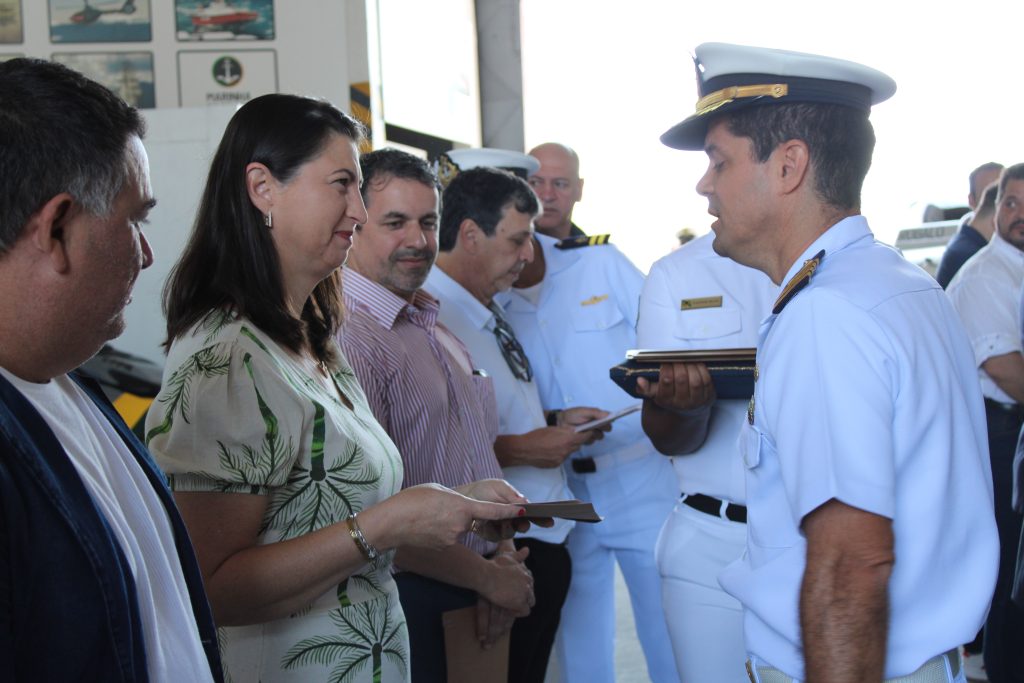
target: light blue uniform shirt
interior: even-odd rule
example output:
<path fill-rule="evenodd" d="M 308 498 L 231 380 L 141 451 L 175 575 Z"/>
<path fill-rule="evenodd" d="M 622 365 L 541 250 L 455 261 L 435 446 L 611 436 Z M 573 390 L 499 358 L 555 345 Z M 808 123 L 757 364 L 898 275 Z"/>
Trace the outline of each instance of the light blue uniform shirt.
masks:
<path fill-rule="evenodd" d="M 740 445 L 747 471 L 748 542 L 745 556 L 728 567 L 719 578 L 723 587 L 744 605 L 747 650 L 798 680 L 804 678 L 798 604 L 807 546 L 800 529 L 802 518 L 830 499 L 892 519 L 895 542 L 895 562 L 889 584 L 889 617 L 885 678 L 907 675 L 931 657 L 971 640 L 983 623 L 996 578 L 998 555 L 984 410 L 971 346 L 956 314 L 939 285 L 889 247 L 876 243 L 863 216 L 843 219 L 817 239 L 793 265 L 785 282 L 822 249 L 826 254 L 807 287 L 761 326 L 758 347 L 759 378 L 755 386 L 754 422 L 741 430 Z"/>

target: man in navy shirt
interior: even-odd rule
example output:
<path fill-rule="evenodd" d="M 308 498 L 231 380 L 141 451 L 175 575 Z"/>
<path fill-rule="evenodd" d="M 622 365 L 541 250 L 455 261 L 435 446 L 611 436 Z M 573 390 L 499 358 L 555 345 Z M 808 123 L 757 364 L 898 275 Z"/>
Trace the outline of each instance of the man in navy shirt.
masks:
<path fill-rule="evenodd" d="M 968 204 L 971 210 L 963 219 L 959 230 L 947 245 L 936 274 L 937 281 L 945 289 L 956 273 L 967 260 L 988 243 L 994 229 L 995 190 L 993 186 L 1004 166 L 994 162 L 988 162 L 975 169 L 969 176 L 970 189 L 968 197 Z M 989 197 L 987 189 L 994 189 Z M 983 216 L 983 206 L 987 208 Z"/>

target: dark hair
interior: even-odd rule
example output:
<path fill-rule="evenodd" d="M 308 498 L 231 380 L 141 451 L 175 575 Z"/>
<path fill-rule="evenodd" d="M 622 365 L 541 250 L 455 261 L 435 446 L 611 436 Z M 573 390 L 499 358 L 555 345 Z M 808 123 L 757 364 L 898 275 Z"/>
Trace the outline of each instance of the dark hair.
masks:
<path fill-rule="evenodd" d="M 982 174 L 992 171 L 1002 171 L 1004 166 L 997 162 L 986 162 L 973 170 L 969 176 L 969 191 L 971 196 L 980 201 L 980 191 L 984 191 L 985 188 L 976 188 L 977 177 Z"/>
<path fill-rule="evenodd" d="M 795 139 L 804 141 L 808 148 L 815 178 L 814 190 L 819 199 L 829 205 L 841 209 L 859 209 L 863 182 L 870 167 L 875 140 L 874 132 L 866 112 L 843 105 L 794 103 L 747 107 L 727 115 L 727 127 L 733 135 L 751 138 L 756 161 L 763 164 L 780 144 Z"/>
<path fill-rule="evenodd" d="M 36 59 L 19 58 L 0 63 L 0 217 L 0 251 L 6 251 L 19 237 L 30 216 L 56 195 L 66 191 L 88 212 L 98 216 L 106 216 L 127 178 L 127 145 L 131 136 L 143 137 L 146 126 L 139 113 L 105 87 L 62 65 Z"/>
<path fill-rule="evenodd" d="M 426 161 L 416 156 L 394 148 L 383 148 L 360 156 L 360 166 L 363 179 L 363 183 L 360 189 L 364 203 L 369 205 L 369 192 L 373 182 L 393 178 L 413 180 L 433 188 L 439 189 L 437 178 Z"/>
<path fill-rule="evenodd" d="M 324 361 L 334 358 L 331 341 L 341 319 L 340 273 L 336 271 L 316 286 L 301 313 L 301 320 L 296 320 L 287 307 L 278 253 L 262 215 L 250 200 L 246 183 L 246 166 L 253 161 L 264 164 L 279 182 L 288 183 L 305 163 L 317 157 L 333 134 L 345 136 L 357 143 L 363 138 L 363 126 L 325 101 L 292 95 L 270 94 L 250 100 L 233 115 L 214 157 L 189 241 L 165 284 L 163 294 L 168 333 L 166 347 L 212 311 L 228 311 L 247 318 L 277 342 L 299 353 L 307 341 L 315 357 Z"/>
<path fill-rule="evenodd" d="M 458 173 L 443 193 L 439 240 L 439 250 L 445 252 L 454 248 L 460 226 L 465 219 L 472 219 L 481 229 L 485 235 L 493 235 L 506 207 L 513 206 L 518 212 L 536 216 L 540 210 L 539 199 L 526 181 L 506 171 L 487 167 L 479 167 Z"/>
<path fill-rule="evenodd" d="M 1024 163 L 1018 163 L 1003 169 L 998 182 L 998 189 L 997 202 L 1001 200 L 1004 194 L 1009 179 L 1024 180 Z"/>

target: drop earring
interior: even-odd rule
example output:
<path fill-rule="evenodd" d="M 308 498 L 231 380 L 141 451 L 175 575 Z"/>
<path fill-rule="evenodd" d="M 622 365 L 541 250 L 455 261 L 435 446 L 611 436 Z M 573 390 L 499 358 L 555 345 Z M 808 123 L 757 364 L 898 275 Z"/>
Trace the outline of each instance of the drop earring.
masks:
<path fill-rule="evenodd" d="M 264 223 L 267 228 L 273 228 L 272 211 L 268 210 L 267 214 L 264 215 Z"/>

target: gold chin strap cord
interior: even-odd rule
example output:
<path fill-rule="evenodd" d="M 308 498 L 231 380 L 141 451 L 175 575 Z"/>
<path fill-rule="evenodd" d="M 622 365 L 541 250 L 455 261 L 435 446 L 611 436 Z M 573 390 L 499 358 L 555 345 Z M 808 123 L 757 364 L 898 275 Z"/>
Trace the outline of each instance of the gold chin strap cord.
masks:
<path fill-rule="evenodd" d="M 733 86 L 713 92 L 699 99 L 696 105 L 696 116 L 704 115 L 736 99 L 769 96 L 777 99 L 788 95 L 788 84 L 761 84 L 759 85 Z"/>

